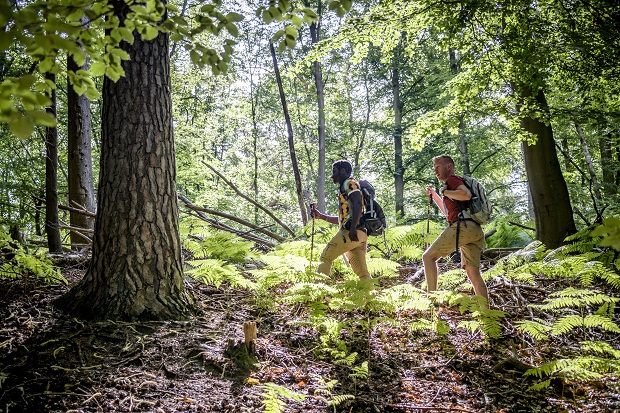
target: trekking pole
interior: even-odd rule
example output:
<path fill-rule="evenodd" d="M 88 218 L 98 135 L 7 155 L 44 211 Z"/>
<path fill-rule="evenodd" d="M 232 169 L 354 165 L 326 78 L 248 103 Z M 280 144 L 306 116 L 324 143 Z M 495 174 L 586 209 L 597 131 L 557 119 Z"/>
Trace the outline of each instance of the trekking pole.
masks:
<path fill-rule="evenodd" d="M 432 195 L 429 195 L 429 198 L 427 208 L 427 224 L 425 242 L 425 250 L 428 249 L 429 244 L 430 226 L 430 213 L 431 205 Z"/>

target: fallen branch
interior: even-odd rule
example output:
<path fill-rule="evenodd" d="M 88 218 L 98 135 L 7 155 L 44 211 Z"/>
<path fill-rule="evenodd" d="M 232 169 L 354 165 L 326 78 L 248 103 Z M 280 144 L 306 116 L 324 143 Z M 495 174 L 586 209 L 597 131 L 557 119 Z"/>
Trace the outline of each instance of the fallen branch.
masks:
<path fill-rule="evenodd" d="M 202 160 L 201 162 L 210 169 L 216 174 L 230 187 L 241 197 L 254 205 L 269 215 L 276 222 L 290 234 L 290 235 L 295 236 L 295 233 L 284 223 L 280 220 L 269 210 L 257 202 L 246 195 L 241 191 L 231 182 L 212 166 Z"/>
<path fill-rule="evenodd" d="M 208 216 L 202 212 L 198 211 L 190 210 L 189 214 L 195 216 L 211 225 L 213 227 L 217 229 L 225 231 L 230 232 L 244 239 L 246 239 L 269 248 L 275 247 L 274 243 L 250 233 L 240 231 L 230 226 L 220 222 Z"/>
<path fill-rule="evenodd" d="M 186 207 L 194 211 L 199 212 L 203 212 L 208 214 L 217 216 L 228 219 L 251 228 L 268 236 L 274 239 L 279 242 L 285 241 L 285 238 L 271 231 L 235 216 L 225 213 L 211 209 L 203 207 L 199 207 L 193 204 L 189 199 L 184 196 L 179 194 L 178 198 L 185 203 Z"/>

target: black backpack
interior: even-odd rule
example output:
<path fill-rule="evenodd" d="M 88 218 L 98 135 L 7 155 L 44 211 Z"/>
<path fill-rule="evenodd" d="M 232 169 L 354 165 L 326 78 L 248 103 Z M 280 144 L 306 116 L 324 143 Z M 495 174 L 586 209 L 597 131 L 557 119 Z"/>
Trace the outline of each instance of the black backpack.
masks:
<path fill-rule="evenodd" d="M 364 203 L 364 212 L 361 220 L 366 229 L 369 236 L 378 236 L 382 235 L 387 227 L 384 213 L 382 208 L 375 198 L 375 188 L 366 180 L 361 180 L 359 181 Z"/>

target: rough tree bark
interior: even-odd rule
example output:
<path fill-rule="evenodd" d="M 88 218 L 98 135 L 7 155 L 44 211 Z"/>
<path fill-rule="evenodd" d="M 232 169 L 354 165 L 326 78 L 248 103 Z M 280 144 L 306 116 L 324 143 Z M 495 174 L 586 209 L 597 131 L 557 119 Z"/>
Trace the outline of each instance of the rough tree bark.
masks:
<path fill-rule="evenodd" d="M 96 207 L 95 203 L 92 164 L 91 137 L 91 123 L 90 102 L 86 96 L 77 94 L 73 88 L 69 85 L 67 92 L 68 123 L 67 128 L 68 150 L 68 194 L 69 206 L 86 210 L 93 213 Z M 94 219 L 88 215 L 70 211 L 70 226 L 94 230 Z M 72 247 L 77 248 L 79 244 L 91 243 L 89 239 L 72 230 L 70 237 Z M 73 58 L 68 58 L 67 69 L 74 72 L 81 69 L 88 70 L 88 64 L 79 67 Z"/>
<path fill-rule="evenodd" d="M 464 118 L 463 114 L 458 114 L 459 125 L 458 123 L 459 148 L 462 158 L 462 174 L 464 175 L 471 176 L 471 172 L 468 149 L 468 144 L 467 139 L 465 135 Z M 455 49 L 449 48 L 449 58 L 450 70 L 452 75 L 457 75 L 459 71 L 459 61 L 457 58 Z"/>
<path fill-rule="evenodd" d="M 56 302 L 71 314 L 90 319 L 141 320 L 180 319 L 187 317 L 193 311 L 193 299 L 185 287 L 182 270 L 181 245 L 179 234 L 175 155 L 172 124 L 169 46 L 168 35 L 162 32 L 153 41 L 143 41 L 138 33 L 134 33 L 134 45 L 122 44 L 122 48 L 128 52 L 131 60 L 124 62 L 125 76 L 115 83 L 105 78 L 103 91 L 101 167 L 92 261 L 89 269 L 82 281 Z M 118 3 L 117 10 L 123 9 Z"/>
<path fill-rule="evenodd" d="M 529 144 L 524 141 L 522 145 L 529 189 L 532 199 L 536 228 L 536 238 L 542 242 L 549 248 L 556 248 L 562 244 L 565 237 L 575 232 L 575 224 L 567 186 L 563 176 L 558 159 L 553 134 L 552 127 L 527 114 L 523 114 L 521 125 L 523 129 L 537 137 L 536 144 Z M 522 100 L 534 98 L 540 109 L 546 112 L 549 108 L 544 94 L 541 90 L 534 96 L 530 88 L 523 85 L 517 89 Z M 517 109 L 521 111 L 520 104 Z"/>

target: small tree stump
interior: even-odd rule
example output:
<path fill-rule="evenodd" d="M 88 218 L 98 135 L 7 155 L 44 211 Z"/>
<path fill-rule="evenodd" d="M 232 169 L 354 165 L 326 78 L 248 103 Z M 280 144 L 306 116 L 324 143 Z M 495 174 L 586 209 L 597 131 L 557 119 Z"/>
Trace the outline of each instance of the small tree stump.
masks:
<path fill-rule="evenodd" d="M 257 337 L 257 330 L 255 322 L 245 322 L 243 326 L 244 335 L 245 339 L 245 344 L 249 354 L 255 354 L 255 341 Z"/>
<path fill-rule="evenodd" d="M 245 340 L 237 343 L 233 340 L 229 340 L 226 348 L 224 352 L 225 357 L 227 357 L 231 359 L 237 368 L 243 371 L 255 370 L 259 364 L 255 352 L 255 342 L 257 335 L 256 322 L 245 322 L 243 328 Z"/>

